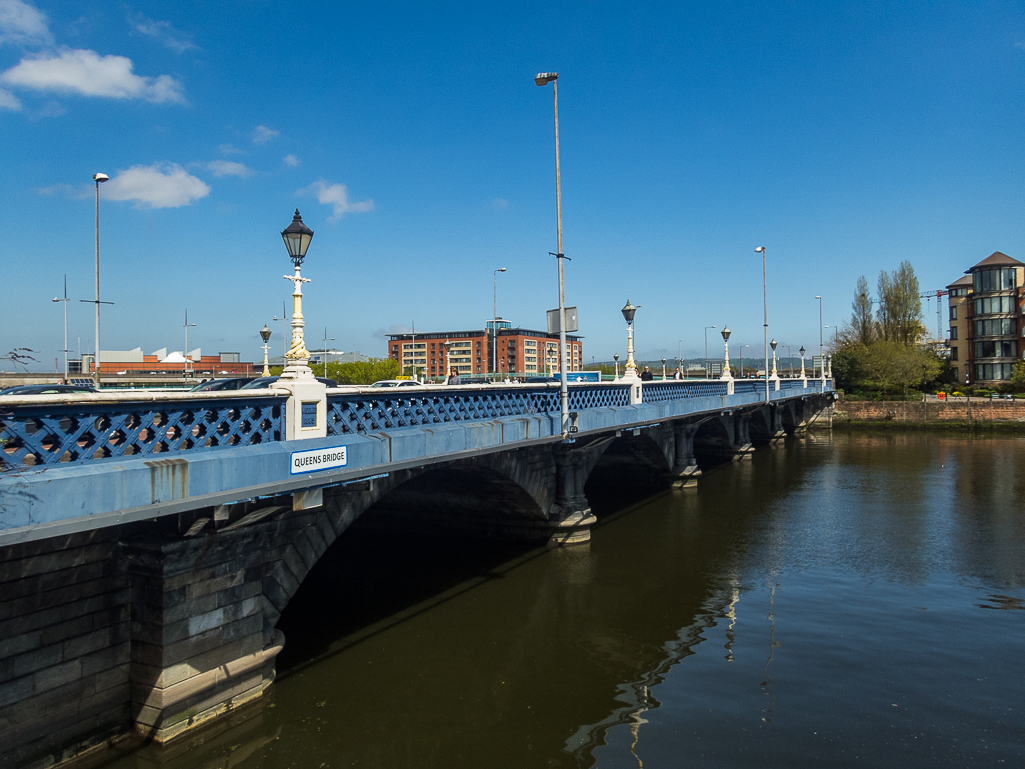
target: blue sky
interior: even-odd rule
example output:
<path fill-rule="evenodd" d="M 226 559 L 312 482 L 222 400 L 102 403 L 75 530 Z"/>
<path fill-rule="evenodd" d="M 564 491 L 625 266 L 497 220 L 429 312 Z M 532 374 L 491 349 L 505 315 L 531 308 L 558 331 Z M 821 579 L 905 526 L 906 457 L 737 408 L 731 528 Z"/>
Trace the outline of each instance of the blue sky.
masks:
<path fill-rule="evenodd" d="M 996 249 L 1025 261 L 1025 2 L 410 3 L 130 2 L 0 0 L 0 152 L 7 175 L 0 209 L 5 236 L 0 351 L 29 346 L 49 371 L 62 345 L 61 281 L 68 275 L 70 348 L 92 349 L 94 296 L 94 172 L 112 177 L 101 189 L 101 267 L 104 349 L 182 349 L 187 308 L 190 348 L 260 357 L 259 328 L 271 325 L 273 350 L 280 350 L 282 301 L 291 305 L 290 263 L 279 235 L 297 206 L 315 234 L 304 268 L 308 348 L 322 346 L 325 326 L 333 347 L 384 356 L 387 332 L 480 328 L 492 311 L 493 272 L 498 266 L 498 314 L 526 328 L 544 328 L 545 310 L 557 306 L 556 238 L 552 90 L 532 83 L 538 71 L 558 71 L 567 305 L 578 305 L 586 359 L 625 355 L 625 328 L 619 311 L 628 299 L 638 306 L 635 341 L 640 358 L 704 357 L 704 326 L 728 324 L 745 355 L 762 355 L 762 274 L 755 246 L 767 246 L 770 333 L 785 346 L 818 348 L 818 302 L 830 327 L 848 319 L 856 280 L 910 260 L 925 291 L 942 288 Z M 930 329 L 937 325 L 934 300 L 922 303 Z M 709 331 L 710 355 L 722 349 Z"/>

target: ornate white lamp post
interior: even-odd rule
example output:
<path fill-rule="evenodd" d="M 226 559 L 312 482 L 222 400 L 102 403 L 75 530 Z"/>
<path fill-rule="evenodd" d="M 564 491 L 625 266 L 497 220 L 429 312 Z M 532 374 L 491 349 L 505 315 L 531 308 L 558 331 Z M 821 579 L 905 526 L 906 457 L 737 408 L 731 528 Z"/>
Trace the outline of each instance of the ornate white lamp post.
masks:
<path fill-rule="evenodd" d="M 272 332 L 266 324 L 260 331 L 260 335 L 263 341 L 263 350 L 264 356 L 262 376 L 266 377 L 270 376 L 269 362 L 268 357 L 268 343 Z"/>
<path fill-rule="evenodd" d="M 666 376 L 666 364 L 667 360 L 664 356 L 662 359 L 663 373 L 663 375 L 662 380 L 665 381 L 667 377 Z"/>
<path fill-rule="evenodd" d="M 301 276 L 301 266 L 314 233 L 304 223 L 297 208 L 292 222 L 281 234 L 294 266 L 294 275 L 283 278 L 292 282 L 294 287 L 293 293 L 292 334 L 291 345 L 285 356 L 286 365 L 281 376 L 294 379 L 313 377 L 308 365 L 310 356 L 304 344 L 304 330 L 305 323 L 302 312 L 302 284 L 311 280 Z"/>
<path fill-rule="evenodd" d="M 627 359 L 624 372 L 624 378 L 632 379 L 638 377 L 637 370 L 634 358 L 633 335 L 633 324 L 636 311 L 641 306 L 633 306 L 628 299 L 626 304 L 621 311 L 628 326 L 628 340 Z"/>
<path fill-rule="evenodd" d="M 806 383 L 807 377 L 806 378 L 805 359 L 806 348 L 803 345 L 799 350 L 799 352 L 801 359 L 801 368 L 800 379 Z"/>
<path fill-rule="evenodd" d="M 826 378 L 831 379 L 833 378 L 832 369 L 832 355 L 828 355 L 827 358 L 828 370 L 826 374 Z"/>
<path fill-rule="evenodd" d="M 775 339 L 771 339 L 770 345 L 772 352 L 772 368 L 770 380 L 775 384 L 773 389 L 778 390 L 780 385 L 780 379 L 778 375 L 777 368 L 776 348 L 778 343 Z"/>
<path fill-rule="evenodd" d="M 614 357 L 615 371 L 615 377 L 614 381 L 618 381 L 619 377 L 618 365 L 619 357 L 620 357 L 618 353 L 615 353 L 613 357 Z"/>
<path fill-rule="evenodd" d="M 721 335 L 724 341 L 725 357 L 724 370 L 720 379 L 724 381 L 731 380 L 733 379 L 730 368 L 729 352 L 728 347 L 728 341 L 732 332 L 725 325 L 724 328 L 721 332 Z"/>

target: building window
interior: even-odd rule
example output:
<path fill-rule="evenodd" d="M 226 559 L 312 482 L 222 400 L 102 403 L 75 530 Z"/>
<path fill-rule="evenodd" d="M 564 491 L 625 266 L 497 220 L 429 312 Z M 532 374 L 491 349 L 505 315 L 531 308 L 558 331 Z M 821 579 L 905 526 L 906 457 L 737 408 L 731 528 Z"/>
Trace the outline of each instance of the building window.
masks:
<path fill-rule="evenodd" d="M 977 341 L 975 344 L 975 359 L 988 358 L 1016 357 L 1017 345 L 1015 341 L 994 340 L 992 341 Z M 993 378 L 1004 378 L 1002 377 L 979 377 L 988 379 Z"/>
<path fill-rule="evenodd" d="M 997 318 L 999 319 L 979 320 L 975 321 L 975 336 L 984 336 L 1011 335 L 1015 334 L 1015 320 L 1008 318 Z"/>
<path fill-rule="evenodd" d="M 995 296 L 991 297 L 979 298 L 974 300 L 974 315 L 1009 313 L 1014 312 L 1012 305 L 1012 297 L 1008 296 Z"/>
<path fill-rule="evenodd" d="M 1012 376 L 1015 363 L 986 363 L 984 364 L 976 364 L 975 369 L 976 373 L 975 380 L 988 380 L 992 381 L 1009 380 Z"/>
<path fill-rule="evenodd" d="M 958 361 L 958 347 L 951 347 L 950 352 L 950 361 Z"/>
<path fill-rule="evenodd" d="M 999 268 L 997 269 L 989 269 L 976 271 L 973 275 L 973 289 L 977 292 L 1000 291 L 1007 291 L 1015 289 L 1015 268 Z"/>
<path fill-rule="evenodd" d="M 949 332 L 950 330 L 950 340 L 958 340 L 958 332 L 957 327 L 950 327 Z"/>
<path fill-rule="evenodd" d="M 957 320 L 957 307 L 952 305 L 949 309 L 950 316 L 949 320 Z"/>

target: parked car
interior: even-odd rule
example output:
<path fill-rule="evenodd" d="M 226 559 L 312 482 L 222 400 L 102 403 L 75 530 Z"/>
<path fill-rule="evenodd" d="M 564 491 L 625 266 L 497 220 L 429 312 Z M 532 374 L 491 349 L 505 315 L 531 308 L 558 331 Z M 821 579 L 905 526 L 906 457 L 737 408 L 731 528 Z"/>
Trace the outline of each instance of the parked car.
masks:
<path fill-rule="evenodd" d="M 424 386 L 422 382 L 413 379 L 405 380 L 391 379 L 389 380 L 380 380 L 371 384 L 370 387 L 403 387 Z"/>
<path fill-rule="evenodd" d="M 21 385 L 9 387 L 0 391 L 0 396 L 16 396 L 38 394 L 94 393 L 97 391 L 93 388 L 88 386 L 78 385 L 68 385 L 44 384 L 42 385 Z"/>
<path fill-rule="evenodd" d="M 190 392 L 221 391 L 236 390 L 241 388 L 248 383 L 254 381 L 252 377 L 244 377 L 240 378 L 230 378 L 214 379 L 198 384 L 191 389 Z"/>
<path fill-rule="evenodd" d="M 266 389 L 272 387 L 281 376 L 269 376 L 250 380 L 245 384 L 239 388 L 240 390 L 261 389 Z M 326 378 L 318 377 L 315 379 L 329 387 L 337 387 L 338 383 L 334 380 Z"/>

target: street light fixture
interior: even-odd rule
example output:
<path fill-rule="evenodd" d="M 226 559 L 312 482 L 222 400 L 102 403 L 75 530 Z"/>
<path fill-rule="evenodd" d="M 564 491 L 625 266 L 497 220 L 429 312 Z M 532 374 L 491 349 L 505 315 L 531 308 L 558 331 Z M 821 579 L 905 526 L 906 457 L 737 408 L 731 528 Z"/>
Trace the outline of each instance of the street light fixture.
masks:
<path fill-rule="evenodd" d="M 800 377 L 802 380 L 806 380 L 805 359 L 805 355 L 806 351 L 805 347 L 803 346 L 799 349 L 799 353 L 801 358 L 801 373 Z"/>
<path fill-rule="evenodd" d="M 766 257 L 766 247 L 760 246 L 755 249 L 755 253 L 761 253 L 763 264 L 763 325 L 764 341 L 765 401 L 769 403 L 769 390 L 768 357 L 769 353 L 768 340 L 767 307 Z"/>
<path fill-rule="evenodd" d="M 614 381 L 618 381 L 619 377 L 618 366 L 619 357 L 620 357 L 618 353 L 615 353 L 613 357 L 614 357 L 615 371 L 615 377 Z"/>
<path fill-rule="evenodd" d="M 287 353 L 289 336 L 287 333 L 287 314 L 285 308 L 285 303 L 283 300 L 283 309 L 281 318 L 279 318 L 275 315 L 272 319 L 272 321 L 281 321 L 283 325 L 283 349 L 282 366 L 285 363 L 284 356 Z"/>
<path fill-rule="evenodd" d="M 272 332 L 266 324 L 260 331 L 260 335 L 263 341 L 263 347 L 264 359 L 262 376 L 266 377 L 270 376 L 269 362 L 268 357 L 268 343 Z"/>
<path fill-rule="evenodd" d="M 556 184 L 557 230 L 557 254 L 559 289 L 560 390 L 561 432 L 564 441 L 569 437 L 568 383 L 567 374 L 568 366 L 566 332 L 566 314 L 564 294 L 564 276 L 563 261 L 566 257 L 563 252 L 561 216 L 561 181 L 559 155 L 559 134 L 557 85 L 558 73 L 545 72 L 536 74 L 534 79 L 537 86 L 542 87 L 551 82 L 553 86 Z"/>
<path fill-rule="evenodd" d="M 105 173 L 95 173 L 92 177 L 95 183 L 95 338 L 94 361 L 94 382 L 96 390 L 100 389 L 100 351 L 101 347 L 100 340 L 100 279 L 99 216 L 99 185 L 110 180 Z"/>
<path fill-rule="evenodd" d="M 770 346 L 772 350 L 772 367 L 771 378 L 773 382 L 778 383 L 779 377 L 777 371 L 777 360 L 776 356 L 777 342 L 775 339 L 771 339 Z M 777 383 L 776 389 L 778 389 L 778 385 Z"/>
<path fill-rule="evenodd" d="M 641 306 L 633 306 L 628 299 L 626 305 L 621 309 L 622 314 L 628 325 L 628 340 L 627 359 L 624 372 L 624 378 L 637 378 L 637 370 L 634 358 L 633 335 L 633 324 L 636 312 Z"/>
<path fill-rule="evenodd" d="M 324 336 L 324 359 L 323 363 L 324 369 L 324 377 L 327 378 L 327 366 L 328 352 L 327 341 L 335 341 L 335 338 L 327 338 L 327 330 L 325 325 Z M 415 375 L 415 369 L 414 371 L 414 377 Z M 414 355 L 415 357 L 415 350 Z"/>
<path fill-rule="evenodd" d="M 305 325 L 302 312 L 302 284 L 311 280 L 301 276 L 301 267 L 314 233 L 302 220 L 299 210 L 297 208 L 292 221 L 281 234 L 294 267 L 294 276 L 282 276 L 293 283 L 293 295 L 292 332 L 291 345 L 285 356 L 287 362 L 281 376 L 292 378 L 312 376 L 308 363 L 310 356 L 305 346 L 303 329 Z"/>
<path fill-rule="evenodd" d="M 820 367 L 822 370 L 822 376 L 824 377 L 825 373 L 823 359 L 824 346 L 823 345 L 823 336 L 822 313 L 822 296 L 815 296 L 819 303 L 819 324 L 820 346 Z"/>
<path fill-rule="evenodd" d="M 497 290 L 497 274 L 500 272 L 506 272 L 508 268 L 502 267 L 493 271 L 493 305 L 492 328 L 493 367 L 493 369 L 497 377 L 497 347 L 498 343 Z"/>
<path fill-rule="evenodd" d="M 664 356 L 662 359 L 663 372 L 663 376 L 662 378 L 664 382 L 666 379 L 666 364 L 667 360 Z"/>
<path fill-rule="evenodd" d="M 728 343 L 731 333 L 731 332 L 726 325 L 720 332 L 724 342 L 725 356 L 724 371 L 720 378 L 722 380 L 730 380 L 733 378 L 730 370 L 730 366 L 728 350 Z"/>
<path fill-rule="evenodd" d="M 751 344 L 743 344 L 738 347 L 738 354 L 740 362 L 739 367 L 739 378 L 744 378 L 743 352 L 742 352 L 745 347 L 749 348 Z"/>
<path fill-rule="evenodd" d="M 705 351 L 705 378 L 710 380 L 708 349 L 707 330 L 717 328 L 713 325 L 704 327 Z"/>
<path fill-rule="evenodd" d="M 183 352 L 185 360 L 183 374 L 183 378 L 187 378 L 188 372 L 189 357 L 188 346 L 188 329 L 191 327 L 196 327 L 196 323 L 189 324 L 187 314 L 187 310 L 186 308 L 185 313 L 184 334 L 185 332 L 185 346 Z"/>
<path fill-rule="evenodd" d="M 64 355 L 64 378 L 63 383 L 68 384 L 69 373 L 68 362 L 68 342 L 67 319 L 67 303 L 69 300 L 67 294 L 67 280 L 65 273 L 64 280 L 64 294 L 63 299 L 56 297 L 51 301 L 56 302 L 63 302 L 64 306 L 64 347 L 63 351 Z"/>

